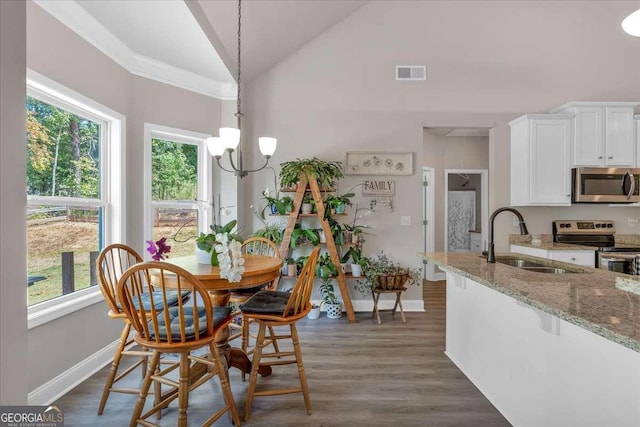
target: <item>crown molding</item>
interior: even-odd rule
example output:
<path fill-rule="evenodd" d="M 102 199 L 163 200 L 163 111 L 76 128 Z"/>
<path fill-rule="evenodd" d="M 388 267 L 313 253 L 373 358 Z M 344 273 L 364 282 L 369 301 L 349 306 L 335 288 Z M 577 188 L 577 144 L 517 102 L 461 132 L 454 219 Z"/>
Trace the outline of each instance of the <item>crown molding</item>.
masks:
<path fill-rule="evenodd" d="M 236 100 L 235 84 L 231 83 L 220 82 L 151 58 L 136 53 L 132 50 L 84 9 L 74 1 L 61 1 L 33 0 L 36 4 L 129 72 L 136 75 L 221 100 Z"/>

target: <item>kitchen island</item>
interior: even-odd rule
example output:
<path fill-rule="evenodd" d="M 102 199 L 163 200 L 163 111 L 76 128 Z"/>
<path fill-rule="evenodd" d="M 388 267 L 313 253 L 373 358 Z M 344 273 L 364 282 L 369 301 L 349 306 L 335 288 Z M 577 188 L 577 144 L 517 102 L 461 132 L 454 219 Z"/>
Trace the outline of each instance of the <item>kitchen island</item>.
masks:
<path fill-rule="evenodd" d="M 615 285 L 616 276 L 630 276 L 517 254 L 505 254 L 573 272 L 562 274 L 539 273 L 499 263 L 489 263 L 477 253 L 428 253 L 419 255 L 447 272 L 447 299 L 446 354 L 514 426 L 640 426 L 640 296 L 617 289 Z"/>

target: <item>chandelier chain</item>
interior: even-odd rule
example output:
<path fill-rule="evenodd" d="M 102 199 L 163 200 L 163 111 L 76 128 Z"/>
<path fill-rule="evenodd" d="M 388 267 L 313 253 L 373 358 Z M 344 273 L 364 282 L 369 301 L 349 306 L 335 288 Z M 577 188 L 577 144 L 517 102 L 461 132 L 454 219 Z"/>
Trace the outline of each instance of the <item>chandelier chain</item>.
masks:
<path fill-rule="evenodd" d="M 242 115 L 241 110 L 241 98 L 240 94 L 241 90 L 241 0 L 238 0 L 238 31 L 237 35 L 238 39 L 237 46 L 237 99 L 237 111 L 236 116 L 239 117 Z"/>

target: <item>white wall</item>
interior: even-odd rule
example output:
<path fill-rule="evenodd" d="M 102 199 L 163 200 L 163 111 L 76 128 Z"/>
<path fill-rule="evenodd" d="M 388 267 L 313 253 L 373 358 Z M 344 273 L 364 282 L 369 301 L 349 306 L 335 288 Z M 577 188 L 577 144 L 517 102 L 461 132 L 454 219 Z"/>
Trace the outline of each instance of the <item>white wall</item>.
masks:
<path fill-rule="evenodd" d="M 413 151 L 422 159 L 422 127 L 493 127 L 489 139 L 489 210 L 509 204 L 509 120 L 527 112 L 543 112 L 569 101 L 640 101 L 640 40 L 626 35 L 620 28 L 620 20 L 638 7 L 637 1 L 543 2 L 462 1 L 446 2 L 373 1 L 369 3 L 248 85 L 244 100 L 254 136 L 265 130 L 280 139 L 274 163 L 316 154 L 319 158 L 344 160 L 344 151 L 367 150 Z M 375 241 L 367 242 L 367 249 L 381 247 L 409 262 L 421 248 L 420 174 L 399 180 L 395 212 L 378 215 Z M 423 82 L 398 82 L 394 80 L 394 71 L 397 64 L 426 64 L 428 80 Z M 496 219 L 497 250 L 506 250 L 512 221 L 506 214 Z M 258 200 L 264 173 L 250 177 L 247 205 Z M 549 222 L 525 208 L 525 217 L 531 217 L 534 230 Z M 600 208 L 576 208 L 577 215 L 606 215 Z M 407 228 L 399 226 L 399 215 L 411 215 L 414 224 Z M 417 297 L 419 290 L 413 289 L 410 297 Z M 549 213 L 549 217 L 561 214 L 561 210 Z"/>
<path fill-rule="evenodd" d="M 26 115 L 24 103 L 26 94 L 25 78 L 26 74 L 26 57 L 25 53 L 26 37 L 25 2 L 4 2 L 0 3 L 0 94 L 0 207 L 0 289 L 0 405 L 23 405 L 27 403 L 27 362 L 25 356 L 27 349 L 25 337 L 27 333 L 26 310 L 26 226 L 24 218 L 26 195 L 22 183 L 26 183 L 26 153 L 24 146 Z"/>

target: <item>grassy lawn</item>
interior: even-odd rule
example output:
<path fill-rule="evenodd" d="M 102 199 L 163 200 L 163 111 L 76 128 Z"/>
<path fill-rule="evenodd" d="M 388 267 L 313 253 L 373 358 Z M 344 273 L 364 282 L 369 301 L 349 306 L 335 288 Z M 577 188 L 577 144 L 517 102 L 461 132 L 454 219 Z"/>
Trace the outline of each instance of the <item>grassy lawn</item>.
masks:
<path fill-rule="evenodd" d="M 46 280 L 39 281 L 27 287 L 29 305 L 48 300 L 62 295 L 62 281 L 61 252 L 74 252 L 74 284 L 75 290 L 85 289 L 90 283 L 90 251 L 98 251 L 98 224 L 94 222 L 80 222 L 58 221 L 44 224 L 31 224 L 27 226 L 28 246 L 28 276 L 46 276 Z M 180 243 L 172 239 L 179 227 L 170 224 L 154 228 L 154 239 L 157 240 L 162 237 L 168 237 L 168 244 L 172 246 L 170 257 L 193 255 L 195 251 L 196 226 L 184 227 L 177 237 Z"/>

